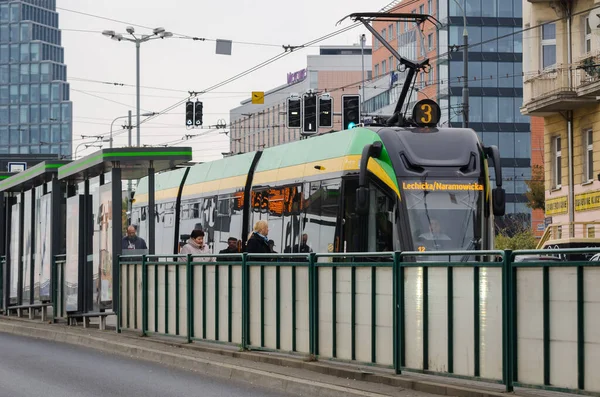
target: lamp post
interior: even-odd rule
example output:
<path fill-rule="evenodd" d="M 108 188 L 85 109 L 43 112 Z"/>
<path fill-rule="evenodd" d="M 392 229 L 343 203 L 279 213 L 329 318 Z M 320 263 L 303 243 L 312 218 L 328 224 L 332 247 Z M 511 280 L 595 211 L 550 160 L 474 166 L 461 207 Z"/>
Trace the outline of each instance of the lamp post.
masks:
<path fill-rule="evenodd" d="M 128 116 L 120 116 L 116 118 L 111 122 L 110 135 L 110 148 L 114 147 L 113 146 L 113 128 L 114 122 L 120 119 L 130 117 L 130 115 L 126 115 Z M 153 116 L 159 114 L 155 112 L 148 112 L 150 113 L 145 113 L 141 114 L 141 116 L 148 117 Z M 131 123 L 130 121 L 129 128 L 129 144 L 131 147 Z M 140 138 L 139 134 L 138 134 L 137 139 L 138 137 L 137 146 L 140 146 Z M 139 120 L 138 122 L 138 132 L 139 132 Z"/>
<path fill-rule="evenodd" d="M 467 128 L 469 124 L 468 116 L 469 108 L 469 99 L 468 76 L 468 34 L 466 16 L 466 0 L 464 0 L 464 6 L 461 6 L 458 0 L 453 0 L 461 10 L 463 14 L 463 22 L 464 26 L 463 33 L 463 70 L 464 77 L 462 94 L 463 104 L 463 122 L 462 124 L 463 128 Z"/>
<path fill-rule="evenodd" d="M 165 31 L 165 29 L 161 27 L 155 28 L 152 35 L 141 35 L 141 37 L 137 37 L 134 33 L 135 31 L 133 27 L 130 26 L 125 29 L 133 38 L 124 37 L 124 35 L 111 30 L 104 30 L 101 34 L 119 42 L 123 40 L 135 43 L 136 47 L 136 112 L 137 120 L 136 124 L 138 146 L 140 146 L 140 70 L 140 49 L 141 43 L 157 39 L 162 39 L 172 37 L 174 33 Z"/>
<path fill-rule="evenodd" d="M 360 37 L 361 47 L 362 69 L 361 80 L 362 80 L 361 84 L 362 90 L 361 111 L 362 114 L 364 114 L 365 88 L 365 77 L 364 56 L 364 49 L 366 41 L 366 37 L 364 33 Z"/>

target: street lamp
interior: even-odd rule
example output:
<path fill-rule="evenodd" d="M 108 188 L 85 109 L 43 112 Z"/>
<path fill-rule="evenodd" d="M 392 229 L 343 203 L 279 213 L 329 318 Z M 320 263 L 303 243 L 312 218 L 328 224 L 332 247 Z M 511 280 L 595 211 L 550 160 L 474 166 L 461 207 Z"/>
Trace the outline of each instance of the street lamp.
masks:
<path fill-rule="evenodd" d="M 114 147 L 113 146 L 113 126 L 115 121 L 119 119 L 131 117 L 130 113 L 129 115 L 125 116 L 120 116 L 116 118 L 111 122 L 110 135 L 110 148 Z M 148 117 L 153 116 L 159 114 L 156 112 L 148 112 L 150 113 L 145 113 L 141 114 L 141 116 Z M 140 146 L 139 123 L 140 125 L 139 118 L 138 116 L 138 129 L 137 142 L 137 146 Z M 132 146 L 131 137 L 131 121 L 129 124 L 129 146 Z"/>
<path fill-rule="evenodd" d="M 469 98 L 468 79 L 468 34 L 466 16 L 466 0 L 464 0 L 465 7 L 462 7 L 458 0 L 453 0 L 461 10 L 463 14 L 463 22 L 464 26 L 463 33 L 463 70 L 464 77 L 462 94 L 463 104 L 463 129 L 468 127 Z"/>
<path fill-rule="evenodd" d="M 137 37 L 134 33 L 135 31 L 133 27 L 129 26 L 126 29 L 127 33 L 133 37 L 134 39 L 122 36 L 124 35 L 111 30 L 104 30 L 102 34 L 116 41 L 123 41 L 123 40 L 135 43 L 136 45 L 136 102 L 137 130 L 137 137 L 138 147 L 140 144 L 140 49 L 141 43 L 157 39 L 162 39 L 172 37 L 174 33 L 165 31 L 165 29 L 161 27 L 155 28 L 152 35 L 142 35 L 141 37 Z"/>

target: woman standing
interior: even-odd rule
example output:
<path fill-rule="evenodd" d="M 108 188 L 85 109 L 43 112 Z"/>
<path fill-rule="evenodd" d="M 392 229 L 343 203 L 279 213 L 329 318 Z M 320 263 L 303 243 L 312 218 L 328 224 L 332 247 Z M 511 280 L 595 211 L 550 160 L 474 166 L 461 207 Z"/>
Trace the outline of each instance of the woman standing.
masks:
<path fill-rule="evenodd" d="M 249 253 L 264 254 L 271 253 L 270 245 L 269 247 L 268 242 L 268 225 L 267 221 L 263 220 L 258 220 L 254 226 L 254 230 L 251 234 L 247 242 L 247 252 Z M 270 260 L 265 258 L 260 258 L 252 259 L 251 257 L 251 261 Z"/>
<path fill-rule="evenodd" d="M 204 244 L 204 239 L 205 233 L 201 230 L 193 230 L 186 244 L 180 249 L 180 254 L 188 254 L 195 255 L 206 254 L 210 253 L 208 245 Z M 214 262 L 214 258 L 210 257 L 201 257 L 192 259 L 193 262 Z M 179 257 L 179 261 L 186 262 L 187 258 L 183 257 Z"/>

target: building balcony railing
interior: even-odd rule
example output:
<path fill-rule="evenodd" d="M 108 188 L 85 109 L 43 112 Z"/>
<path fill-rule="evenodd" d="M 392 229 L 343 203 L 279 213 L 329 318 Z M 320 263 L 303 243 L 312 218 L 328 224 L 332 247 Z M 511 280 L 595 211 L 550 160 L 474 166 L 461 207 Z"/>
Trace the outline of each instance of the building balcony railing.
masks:
<path fill-rule="evenodd" d="M 576 60 L 573 67 L 562 65 L 552 69 L 546 69 L 542 71 L 526 73 L 524 81 L 524 104 L 521 110 L 523 114 L 543 116 L 566 110 L 572 110 L 584 104 L 596 102 L 596 96 L 600 95 L 600 51 L 583 55 Z"/>

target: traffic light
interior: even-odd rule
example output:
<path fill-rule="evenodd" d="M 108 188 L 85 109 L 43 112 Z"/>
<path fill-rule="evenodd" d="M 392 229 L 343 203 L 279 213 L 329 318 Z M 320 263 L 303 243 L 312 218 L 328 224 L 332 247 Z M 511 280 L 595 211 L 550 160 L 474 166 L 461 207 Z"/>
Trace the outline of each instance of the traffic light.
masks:
<path fill-rule="evenodd" d="M 195 125 L 200 127 L 203 123 L 203 119 L 202 121 L 203 115 L 203 103 L 199 101 L 196 101 L 194 105 Z"/>
<path fill-rule="evenodd" d="M 305 95 L 303 99 L 303 107 L 304 111 L 303 116 L 303 133 L 317 133 L 317 99 L 316 95 Z"/>
<path fill-rule="evenodd" d="M 301 128 L 301 102 L 300 98 L 287 98 L 287 118 L 286 122 L 287 124 L 287 128 Z"/>
<path fill-rule="evenodd" d="M 194 123 L 193 118 L 194 120 L 194 103 L 190 101 L 189 101 L 187 102 L 186 103 L 186 109 L 185 113 L 186 117 L 186 126 L 191 127 L 192 127 Z"/>
<path fill-rule="evenodd" d="M 318 114 L 319 120 L 319 124 L 318 122 L 319 127 L 333 127 L 333 116 L 332 118 L 333 101 L 331 97 L 323 97 L 323 96 L 319 98 Z"/>
<path fill-rule="evenodd" d="M 353 128 L 360 123 L 360 95 L 342 95 L 342 129 L 344 130 Z"/>

